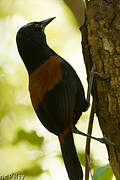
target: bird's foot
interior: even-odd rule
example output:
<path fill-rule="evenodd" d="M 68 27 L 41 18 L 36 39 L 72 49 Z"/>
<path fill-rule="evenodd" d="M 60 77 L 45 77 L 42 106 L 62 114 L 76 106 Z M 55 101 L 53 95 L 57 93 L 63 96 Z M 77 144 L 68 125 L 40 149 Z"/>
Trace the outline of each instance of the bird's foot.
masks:
<path fill-rule="evenodd" d="M 108 79 L 112 76 L 112 72 L 111 74 L 102 74 L 96 71 L 94 70 L 96 70 L 96 66 L 94 62 L 91 70 L 90 73 L 89 77 L 90 76 L 94 76 L 92 77 L 96 76 L 99 77 L 99 78 L 104 80 Z"/>
<path fill-rule="evenodd" d="M 102 75 L 102 74 L 95 71 L 96 69 L 95 63 L 93 63 L 93 65 L 89 75 L 88 86 L 87 95 L 87 99 L 85 100 L 89 103 L 87 104 L 90 104 L 90 96 L 92 88 L 94 76 L 96 76 L 101 79 L 104 80 L 110 79 L 109 78 L 113 75 L 111 74 L 106 74 Z"/>
<path fill-rule="evenodd" d="M 100 139 L 101 143 L 107 144 L 110 145 L 114 145 L 116 144 L 112 142 L 105 136 L 102 137 L 104 138 L 97 138 Z"/>
<path fill-rule="evenodd" d="M 95 75 L 99 78 L 103 80 L 105 80 L 109 79 L 112 75 L 113 74 L 104 74 L 104 75 L 97 72 L 93 72 L 94 74 Z"/>
<path fill-rule="evenodd" d="M 112 73 L 110 74 L 102 74 L 96 71 L 94 70 L 96 70 L 96 66 L 94 62 L 92 68 L 90 72 L 90 76 L 94 76 L 93 77 L 95 76 L 103 80 L 105 80 L 109 79 L 112 75 Z"/>

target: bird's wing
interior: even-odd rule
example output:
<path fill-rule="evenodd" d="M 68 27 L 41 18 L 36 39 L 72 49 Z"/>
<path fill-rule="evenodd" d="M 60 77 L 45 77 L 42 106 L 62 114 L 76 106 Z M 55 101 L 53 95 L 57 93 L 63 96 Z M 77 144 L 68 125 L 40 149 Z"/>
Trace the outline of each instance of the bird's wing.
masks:
<path fill-rule="evenodd" d="M 75 110 L 79 115 L 80 116 L 82 112 L 82 111 L 83 110 L 78 107 L 80 103 L 82 108 L 83 99 L 79 104 L 79 101 L 81 96 L 84 100 L 84 91 L 82 86 L 80 91 L 79 87 L 83 85 L 78 81 L 80 81 L 72 67 L 65 61 L 61 61 L 60 57 L 54 56 L 52 56 L 48 61 L 41 66 L 34 72 L 30 78 L 30 84 L 29 86 L 31 97 L 32 102 L 38 116 L 44 126 L 50 131 L 56 134 L 59 134 L 64 132 L 65 131 L 67 132 L 69 128 L 71 128 L 72 124 L 74 124 L 73 119 Z M 80 97 L 79 93 L 81 93 Z"/>

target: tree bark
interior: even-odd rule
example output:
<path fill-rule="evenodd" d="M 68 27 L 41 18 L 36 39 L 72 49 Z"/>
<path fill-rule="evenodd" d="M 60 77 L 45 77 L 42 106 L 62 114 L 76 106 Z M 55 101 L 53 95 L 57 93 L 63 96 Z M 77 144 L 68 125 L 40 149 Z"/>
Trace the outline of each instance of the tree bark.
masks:
<path fill-rule="evenodd" d="M 96 71 L 102 74 L 111 74 L 111 77 L 105 80 L 99 78 L 95 78 L 92 95 L 93 93 L 94 108 L 99 121 L 100 126 L 103 133 L 110 141 L 115 143 L 117 145 L 106 145 L 109 157 L 110 164 L 113 170 L 115 176 L 117 180 L 120 180 L 120 0 L 91 0 L 87 2 L 85 20 L 85 24 L 81 27 L 82 37 L 82 42 L 83 54 L 87 72 L 89 74 L 91 67 L 94 62 L 96 66 Z"/>

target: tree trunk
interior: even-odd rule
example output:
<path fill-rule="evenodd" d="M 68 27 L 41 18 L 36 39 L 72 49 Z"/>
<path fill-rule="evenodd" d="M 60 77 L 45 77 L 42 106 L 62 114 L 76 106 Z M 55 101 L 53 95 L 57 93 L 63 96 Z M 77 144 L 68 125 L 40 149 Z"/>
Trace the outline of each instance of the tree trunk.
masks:
<path fill-rule="evenodd" d="M 115 143 L 117 145 L 106 145 L 108 152 L 110 164 L 113 170 L 115 176 L 117 180 L 120 180 L 120 0 L 91 0 L 87 2 L 86 11 L 86 16 L 84 25 L 81 27 L 82 35 L 82 43 L 84 59 L 87 71 L 89 73 L 93 63 L 94 62 L 96 66 L 96 71 L 102 74 L 111 74 L 111 77 L 105 80 L 99 78 L 95 78 L 93 89 L 94 108 L 99 121 L 100 126 L 103 133 L 110 141 Z"/>

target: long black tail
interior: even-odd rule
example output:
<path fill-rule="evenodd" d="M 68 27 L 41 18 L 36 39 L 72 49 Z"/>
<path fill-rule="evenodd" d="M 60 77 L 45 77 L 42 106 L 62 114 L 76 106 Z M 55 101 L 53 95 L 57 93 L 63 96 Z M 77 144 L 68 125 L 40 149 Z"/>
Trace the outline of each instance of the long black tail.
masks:
<path fill-rule="evenodd" d="M 83 173 L 81 165 L 78 158 L 74 143 L 73 136 L 72 132 L 71 132 L 64 137 L 64 142 L 60 142 L 60 143 L 62 154 L 64 161 L 67 172 L 70 180 L 83 180 Z"/>

